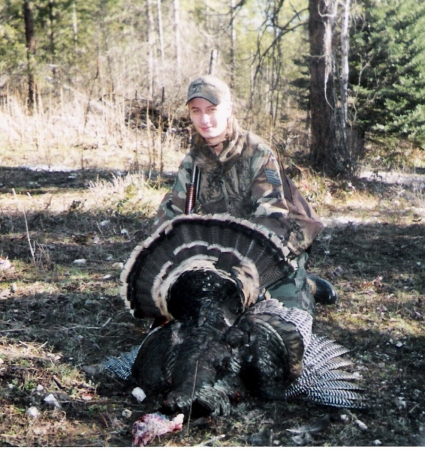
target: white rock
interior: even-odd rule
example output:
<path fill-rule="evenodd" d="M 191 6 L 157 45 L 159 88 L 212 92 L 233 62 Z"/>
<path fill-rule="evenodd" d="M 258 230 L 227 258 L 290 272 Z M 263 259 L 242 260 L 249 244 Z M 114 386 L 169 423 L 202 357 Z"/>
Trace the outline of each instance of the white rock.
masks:
<path fill-rule="evenodd" d="M 101 227 L 108 225 L 110 222 L 110 220 L 105 220 L 103 221 L 102 221 L 99 223 Z"/>
<path fill-rule="evenodd" d="M 372 443 L 376 446 L 378 446 L 382 444 L 382 442 L 378 439 L 376 440 Z"/>
<path fill-rule="evenodd" d="M 86 259 L 77 259 L 73 261 L 73 264 L 78 265 L 82 265 L 86 264 L 87 260 L 86 262 Z"/>
<path fill-rule="evenodd" d="M 124 409 L 122 412 L 122 416 L 126 418 L 130 418 L 132 414 L 132 411 L 127 409 Z"/>
<path fill-rule="evenodd" d="M 26 410 L 26 414 L 31 418 L 36 418 L 40 413 L 37 407 L 33 406 L 31 407 L 30 407 Z"/>
<path fill-rule="evenodd" d="M 123 269 L 124 265 L 122 262 L 117 262 L 113 264 L 112 267 L 116 269 Z"/>
<path fill-rule="evenodd" d="M 55 408 L 61 409 L 61 407 L 59 403 L 53 394 L 50 394 L 44 398 L 44 400 L 47 404 L 54 405 Z"/>
<path fill-rule="evenodd" d="M 44 385 L 43 387 L 40 383 L 38 386 L 37 384 L 36 391 L 38 392 L 42 392 L 44 389 Z"/>
<path fill-rule="evenodd" d="M 356 418 L 355 422 L 360 429 L 362 430 L 366 430 L 368 429 L 367 425 L 363 422 L 357 419 Z"/>
<path fill-rule="evenodd" d="M 132 394 L 139 402 L 142 402 L 146 397 L 146 395 L 142 389 L 138 387 L 137 387 L 133 389 Z"/>

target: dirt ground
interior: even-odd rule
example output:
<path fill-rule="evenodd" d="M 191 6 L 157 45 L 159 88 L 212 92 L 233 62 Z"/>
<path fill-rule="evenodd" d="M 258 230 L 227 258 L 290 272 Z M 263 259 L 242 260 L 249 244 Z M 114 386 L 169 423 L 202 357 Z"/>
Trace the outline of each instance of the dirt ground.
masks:
<path fill-rule="evenodd" d="M 110 172 L 40 172 L 2 167 L 0 175 L 0 446 L 131 446 L 131 425 L 141 414 L 157 411 L 158 406 L 152 398 L 140 403 L 131 395 L 133 387 L 94 369 L 109 355 L 116 356 L 141 342 L 150 323 L 133 319 L 118 294 L 120 269 L 136 244 L 148 235 L 152 213 L 141 210 L 129 213 L 118 207 L 85 209 L 84 203 L 90 181 L 114 178 Z M 348 187 L 329 182 L 327 188 L 335 202 L 316 199 L 326 226 L 311 252 L 310 271 L 331 280 L 339 294 L 338 304 L 326 307 L 318 305 L 315 332 L 333 339 L 349 349 L 354 369 L 360 376 L 368 407 L 365 411 L 323 407 L 299 401 L 284 403 L 245 399 L 234 407 L 231 416 L 197 419 L 186 423 L 182 431 L 155 439 L 149 446 L 425 446 L 425 238 L 424 189 L 385 183 L 378 177 L 372 180 L 354 179 Z M 45 400 L 50 393 L 59 402 L 55 405 Z"/>

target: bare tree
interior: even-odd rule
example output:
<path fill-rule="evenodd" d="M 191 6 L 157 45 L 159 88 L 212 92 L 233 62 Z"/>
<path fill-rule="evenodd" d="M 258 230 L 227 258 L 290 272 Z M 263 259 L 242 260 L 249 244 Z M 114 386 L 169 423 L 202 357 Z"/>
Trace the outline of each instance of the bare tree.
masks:
<path fill-rule="evenodd" d="M 146 7 L 147 29 L 148 34 L 147 39 L 147 57 L 148 67 L 147 74 L 148 90 L 148 94 L 149 98 L 153 98 L 153 91 L 154 69 L 154 45 L 155 41 L 154 30 L 154 24 L 152 11 L 151 4 L 151 0 L 146 0 Z"/>
<path fill-rule="evenodd" d="M 181 70 L 181 65 L 180 42 L 180 27 L 179 23 L 180 9 L 179 0 L 173 0 L 173 10 L 174 14 L 173 25 L 174 34 L 175 48 L 175 54 L 177 74 L 177 78 L 179 79 Z"/>
<path fill-rule="evenodd" d="M 25 31 L 27 54 L 28 76 L 28 104 L 31 110 L 36 102 L 35 69 L 35 61 L 36 45 L 34 28 L 33 9 L 33 5 L 31 1 L 25 0 L 23 6 L 23 11 L 25 27 Z"/>
<path fill-rule="evenodd" d="M 349 50 L 349 29 L 350 7 L 350 0 L 345 0 L 345 4 L 343 4 L 343 11 L 341 29 L 341 100 L 340 98 L 341 105 L 342 121 L 345 126 L 347 123 L 347 104 L 348 90 L 349 68 L 349 62 L 348 58 Z"/>
<path fill-rule="evenodd" d="M 235 17 L 236 13 L 235 0 L 230 0 L 230 86 L 233 90 L 235 83 L 236 61 L 235 59 L 236 45 L 236 40 Z"/>
<path fill-rule="evenodd" d="M 275 122 L 281 102 L 282 92 L 284 86 L 282 72 L 285 63 L 281 45 L 282 40 L 285 35 L 306 24 L 301 18 L 302 11 L 294 11 L 293 15 L 282 23 L 282 9 L 284 4 L 284 0 L 267 0 L 265 4 L 266 9 L 264 15 L 264 22 L 259 26 L 257 41 L 257 49 L 252 59 L 253 70 L 250 79 L 250 93 L 251 91 L 250 103 L 251 107 L 255 104 L 253 96 L 257 93 L 256 95 L 261 95 L 261 102 L 263 103 L 266 98 L 266 106 Z M 265 92 L 258 88 L 264 86 Z M 270 36 L 274 38 L 270 41 Z"/>
<path fill-rule="evenodd" d="M 217 64 L 218 56 L 218 50 L 214 49 L 212 49 L 210 54 L 209 69 L 208 73 L 212 75 L 213 75 Z"/>
<path fill-rule="evenodd" d="M 163 34 L 162 13 L 162 9 L 161 0 L 157 0 L 157 15 L 158 29 L 159 45 L 160 55 L 162 67 L 163 67 L 164 63 L 164 41 Z"/>
<path fill-rule="evenodd" d="M 76 8 L 75 0 L 73 0 L 72 5 L 72 30 L 74 45 L 74 51 L 75 55 L 77 53 L 78 37 L 78 26 Z"/>

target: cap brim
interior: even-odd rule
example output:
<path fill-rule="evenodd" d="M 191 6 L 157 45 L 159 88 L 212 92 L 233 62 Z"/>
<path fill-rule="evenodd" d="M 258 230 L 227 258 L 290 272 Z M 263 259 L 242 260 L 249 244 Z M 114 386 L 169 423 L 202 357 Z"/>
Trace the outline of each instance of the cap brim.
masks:
<path fill-rule="evenodd" d="M 213 97 L 203 94 L 194 94 L 187 100 L 186 105 L 192 100 L 196 98 L 201 98 L 207 101 L 216 106 L 220 103 L 216 98 L 211 98 Z"/>

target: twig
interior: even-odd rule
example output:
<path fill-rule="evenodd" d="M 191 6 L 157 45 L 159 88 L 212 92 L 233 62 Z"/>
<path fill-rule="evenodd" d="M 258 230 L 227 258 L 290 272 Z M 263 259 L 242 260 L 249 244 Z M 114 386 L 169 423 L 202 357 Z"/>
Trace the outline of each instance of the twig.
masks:
<path fill-rule="evenodd" d="M 32 246 L 29 234 L 28 224 L 24 207 L 22 207 L 22 213 L 23 213 L 26 230 L 26 234 L 30 249 L 34 266 L 35 268 L 36 266 L 35 255 L 34 250 Z M 19 204 L 19 202 L 14 188 L 12 190 L 14 197 L 18 204 Z"/>
<path fill-rule="evenodd" d="M 65 387 L 55 375 L 53 375 L 53 380 L 57 385 L 60 389 L 65 390 Z"/>
<path fill-rule="evenodd" d="M 109 324 L 109 323 L 112 319 L 112 317 L 108 319 L 107 320 L 103 325 L 95 327 L 94 326 L 76 325 L 67 327 L 59 326 L 61 327 L 56 327 L 56 329 L 61 329 L 68 330 L 80 328 L 90 330 L 88 329 L 94 330 L 98 330 L 103 328 L 107 325 Z"/>
<path fill-rule="evenodd" d="M 197 359 L 196 364 L 195 371 L 195 375 L 194 379 L 193 388 L 191 396 L 191 402 L 189 411 L 188 418 L 187 426 L 186 435 L 189 435 L 190 423 L 191 416 L 192 412 L 193 401 L 195 392 L 197 378 L 197 374 L 198 370 L 199 359 Z"/>
<path fill-rule="evenodd" d="M 5 330 L 0 330 L 0 333 L 4 333 L 15 332 L 25 331 L 29 329 L 27 328 L 23 328 L 19 329 L 15 329 Z"/>
<path fill-rule="evenodd" d="M 196 446 L 205 446 L 209 444 L 225 438 L 226 435 L 224 434 L 218 436 L 210 438 L 210 439 L 200 443 Z"/>

